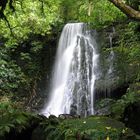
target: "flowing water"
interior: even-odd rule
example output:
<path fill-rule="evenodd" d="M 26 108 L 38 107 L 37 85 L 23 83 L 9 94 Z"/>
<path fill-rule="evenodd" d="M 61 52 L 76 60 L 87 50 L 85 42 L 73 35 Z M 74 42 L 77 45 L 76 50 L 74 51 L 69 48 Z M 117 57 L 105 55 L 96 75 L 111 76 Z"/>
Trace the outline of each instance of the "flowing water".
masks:
<path fill-rule="evenodd" d="M 75 114 L 83 116 L 94 114 L 94 96 L 95 82 L 97 78 L 98 68 L 98 58 L 99 56 L 97 52 L 97 45 L 96 41 L 89 30 L 87 29 L 87 25 L 83 23 L 68 23 L 70 24 L 66 24 L 61 34 L 60 38 L 57 52 L 56 59 L 52 81 L 50 92 L 50 96 L 49 100 L 47 104 L 42 112 L 44 115 L 48 116 L 51 114 L 58 116 L 60 114 Z"/>
<path fill-rule="evenodd" d="M 115 29 L 113 26 L 112 31 L 109 35 L 110 49 L 111 49 L 110 54 L 108 60 L 110 62 L 109 71 L 108 69 L 108 74 L 112 74 L 113 72 L 113 64 L 115 53 L 114 55 L 113 47 L 111 46 L 113 46 L 112 42 L 113 36 L 115 33 Z"/>
<path fill-rule="evenodd" d="M 113 37 L 115 34 L 115 29 L 113 26 L 112 31 L 111 33 L 110 31 L 109 37 L 110 49 L 110 53 L 108 59 L 107 59 L 109 66 L 106 76 L 106 80 L 105 85 L 106 83 L 106 87 L 105 90 L 106 88 L 106 93 L 105 98 L 111 97 L 111 93 L 113 88 L 113 85 L 116 80 L 113 78 L 115 78 L 114 73 L 114 66 L 115 54 L 113 48 Z"/>

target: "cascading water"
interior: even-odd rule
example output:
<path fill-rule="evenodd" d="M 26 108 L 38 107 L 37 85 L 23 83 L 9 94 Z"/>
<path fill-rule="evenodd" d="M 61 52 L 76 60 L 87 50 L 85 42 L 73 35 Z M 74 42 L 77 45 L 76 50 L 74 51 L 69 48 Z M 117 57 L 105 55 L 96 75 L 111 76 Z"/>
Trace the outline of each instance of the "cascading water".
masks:
<path fill-rule="evenodd" d="M 113 84 L 115 81 L 114 77 L 115 79 L 114 72 L 114 64 L 115 54 L 113 50 L 113 37 L 115 34 L 115 29 L 113 26 L 112 31 L 109 35 L 110 50 L 110 52 L 109 56 L 107 60 L 109 64 L 109 68 L 106 75 L 106 80 L 105 84 L 107 85 L 105 85 L 106 91 L 106 95 L 105 96 L 106 98 L 111 97 L 111 92 L 114 87 L 113 88 Z"/>
<path fill-rule="evenodd" d="M 109 59 L 108 59 L 110 63 L 110 66 L 108 72 L 109 75 L 113 73 L 113 60 L 115 55 L 112 47 L 112 42 L 113 36 L 115 33 L 115 28 L 113 26 L 112 31 L 109 35 L 110 49 L 111 49 L 109 57 Z"/>
<path fill-rule="evenodd" d="M 60 114 L 75 114 L 83 116 L 94 114 L 94 89 L 95 81 L 97 78 L 97 64 L 98 60 L 97 45 L 95 40 L 92 36 L 90 31 L 88 30 L 87 29 L 87 25 L 83 23 L 70 23 L 66 25 L 65 25 L 60 38 L 59 43 L 54 70 L 51 89 L 50 92 L 50 96 L 48 104 L 47 104 L 42 112 L 44 115 L 48 116 L 51 114 L 58 116 Z"/>

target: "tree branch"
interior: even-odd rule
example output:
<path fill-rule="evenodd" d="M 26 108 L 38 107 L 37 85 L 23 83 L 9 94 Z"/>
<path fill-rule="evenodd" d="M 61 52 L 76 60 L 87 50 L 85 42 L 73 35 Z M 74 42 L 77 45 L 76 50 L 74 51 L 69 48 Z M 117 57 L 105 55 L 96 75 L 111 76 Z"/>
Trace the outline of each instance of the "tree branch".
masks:
<path fill-rule="evenodd" d="M 111 2 L 117 7 L 130 18 L 132 18 L 132 19 L 140 21 L 140 11 L 136 10 L 123 2 L 123 0 L 108 0 Z"/>

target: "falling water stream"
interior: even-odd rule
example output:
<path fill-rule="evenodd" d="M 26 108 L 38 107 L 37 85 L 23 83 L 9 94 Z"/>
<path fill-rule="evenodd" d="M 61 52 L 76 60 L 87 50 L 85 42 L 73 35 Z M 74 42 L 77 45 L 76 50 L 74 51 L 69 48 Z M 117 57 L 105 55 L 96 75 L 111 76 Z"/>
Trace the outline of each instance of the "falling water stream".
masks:
<path fill-rule="evenodd" d="M 113 83 L 115 82 L 114 77 L 115 79 L 114 72 L 114 66 L 115 54 L 113 48 L 113 37 L 115 34 L 115 29 L 116 28 L 112 27 L 112 30 L 109 35 L 109 42 L 110 46 L 108 47 L 110 47 L 110 51 L 107 61 L 109 65 L 108 70 L 106 74 L 105 80 L 106 82 L 105 83 L 105 87 L 106 91 L 105 94 L 105 98 L 111 97 L 111 92 L 113 88 Z"/>
<path fill-rule="evenodd" d="M 113 46 L 112 42 L 113 36 L 115 33 L 115 29 L 113 26 L 112 31 L 109 35 L 110 49 L 111 49 L 110 54 L 108 60 L 110 63 L 109 70 L 108 71 L 108 75 L 112 74 L 113 72 L 113 62 L 115 54 L 114 55 L 113 47 L 111 46 Z"/>
<path fill-rule="evenodd" d="M 58 116 L 60 114 L 75 114 L 83 116 L 91 115 L 94 114 L 94 93 L 95 87 L 94 89 L 96 78 L 97 80 L 98 66 L 98 58 L 99 56 L 97 52 L 97 45 L 96 41 L 89 30 L 87 29 L 87 25 L 83 23 L 68 23 L 70 24 L 66 24 L 61 34 L 61 36 L 59 41 L 54 70 L 51 87 L 49 95 L 50 95 L 49 101 L 48 102 L 42 112 L 44 115 L 48 116 L 51 114 Z"/>

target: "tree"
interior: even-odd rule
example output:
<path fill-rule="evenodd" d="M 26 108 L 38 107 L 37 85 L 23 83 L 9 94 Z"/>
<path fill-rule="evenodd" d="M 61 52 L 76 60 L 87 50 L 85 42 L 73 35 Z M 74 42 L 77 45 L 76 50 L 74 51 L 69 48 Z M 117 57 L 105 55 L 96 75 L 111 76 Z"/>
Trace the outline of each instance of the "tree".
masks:
<path fill-rule="evenodd" d="M 13 12 L 15 9 L 13 5 L 12 6 L 13 0 L 1 0 L 0 5 L 1 9 L 0 10 L 0 18 L 5 18 L 5 17 L 4 13 L 3 13 L 5 9 L 7 4 L 9 3 L 10 10 L 11 8 Z"/>
<path fill-rule="evenodd" d="M 133 2 L 132 1 L 132 0 L 126 0 L 128 3 L 128 4 L 123 0 L 108 0 L 111 2 L 117 7 L 124 13 L 129 17 L 135 20 L 139 20 L 140 22 L 140 13 L 139 9 L 140 1 L 138 0 L 133 0 L 133 1 Z M 9 4 L 10 10 L 11 8 L 14 12 L 13 0 L 1 0 L 0 5 L 1 9 L 0 10 L 0 18 L 2 18 L 6 19 L 5 14 L 4 16 L 4 11 L 6 7 L 7 4 Z M 92 15 L 91 14 L 91 10 L 92 0 L 88 0 L 88 16 Z M 42 8 L 43 6 L 43 2 L 46 0 L 37 0 L 40 1 L 42 4 Z M 130 6 L 129 4 L 132 2 L 132 3 L 134 3 L 134 4 Z"/>
<path fill-rule="evenodd" d="M 140 11 L 135 9 L 132 7 L 128 5 L 122 0 L 108 0 L 111 2 L 117 7 L 124 13 L 129 17 L 135 20 L 136 20 L 140 21 Z M 137 4 L 139 4 L 140 6 L 140 2 L 137 0 Z"/>

